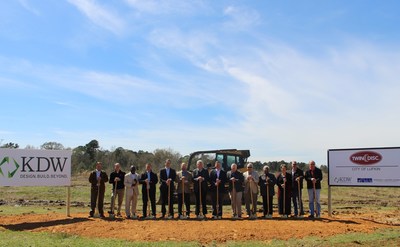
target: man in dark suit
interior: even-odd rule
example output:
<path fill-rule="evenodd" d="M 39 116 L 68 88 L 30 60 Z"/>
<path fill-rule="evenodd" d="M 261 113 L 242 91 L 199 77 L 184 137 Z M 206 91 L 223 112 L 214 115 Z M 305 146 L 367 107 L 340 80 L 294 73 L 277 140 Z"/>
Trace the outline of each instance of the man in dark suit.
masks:
<path fill-rule="evenodd" d="M 99 215 L 101 218 L 105 218 L 103 209 L 104 201 L 105 188 L 105 184 L 108 180 L 108 176 L 106 172 L 102 170 L 102 163 L 97 161 L 96 165 L 96 169 L 90 173 L 89 180 L 91 184 L 91 209 L 89 217 L 93 217 L 96 208 L 96 204 L 97 204 Z"/>
<path fill-rule="evenodd" d="M 141 174 L 139 181 L 140 184 L 142 184 L 142 189 L 143 211 L 143 218 L 147 218 L 147 210 L 148 202 L 150 199 L 152 213 L 150 217 L 150 212 L 148 212 L 149 214 L 149 218 L 150 218 L 154 219 L 156 215 L 156 185 L 158 182 L 158 176 L 152 170 L 152 166 L 149 162 L 146 165 L 146 170 L 145 172 Z"/>
<path fill-rule="evenodd" d="M 206 203 L 206 199 L 208 187 L 209 174 L 207 170 L 203 167 L 204 165 L 201 159 L 196 162 L 197 168 L 193 170 L 193 179 L 194 191 L 196 199 L 196 206 L 195 213 L 198 219 L 202 219 L 206 216 L 207 212 Z M 202 212 L 201 214 L 201 210 L 202 208 Z M 202 207 L 201 209 L 199 208 Z"/>
<path fill-rule="evenodd" d="M 275 193 L 274 187 L 277 181 L 275 175 L 269 172 L 269 167 L 264 165 L 263 169 L 264 173 L 259 177 L 259 181 L 260 191 L 262 196 L 263 202 L 263 214 L 264 218 L 272 218 L 273 210 L 273 197 Z"/>
<path fill-rule="evenodd" d="M 321 182 L 323 178 L 322 171 L 318 168 L 315 165 L 315 163 L 312 159 L 309 163 L 309 169 L 305 174 L 305 179 L 307 182 L 307 187 L 309 198 L 310 218 L 314 218 L 314 214 L 318 219 L 320 216 L 321 208 L 320 204 L 320 200 Z M 315 201 L 317 205 L 317 206 L 315 210 L 314 205 Z M 316 212 L 313 211 L 316 210 Z"/>
<path fill-rule="evenodd" d="M 210 189 L 212 202 L 213 212 L 213 219 L 221 219 L 222 217 L 222 213 L 223 199 L 225 191 L 226 176 L 226 172 L 221 169 L 221 163 L 218 161 L 215 162 L 215 167 L 210 173 Z"/>
<path fill-rule="evenodd" d="M 244 177 L 242 173 L 238 170 L 237 169 L 237 164 L 233 163 L 231 166 L 231 171 L 227 171 L 227 180 L 229 184 L 229 190 L 231 202 L 233 217 L 233 219 L 240 219 L 242 216 L 242 197 L 244 189 Z"/>
<path fill-rule="evenodd" d="M 176 179 L 176 172 L 175 170 L 171 168 L 171 160 L 167 159 L 165 163 L 165 167 L 164 168 L 160 170 L 160 188 L 161 202 L 162 218 L 164 218 L 166 214 L 166 205 L 169 205 L 168 214 L 168 219 L 172 219 L 174 217 L 173 204 L 173 195 L 175 190 L 175 186 L 174 183 Z"/>
<path fill-rule="evenodd" d="M 303 216 L 304 214 L 302 199 L 302 194 L 303 184 L 304 174 L 303 170 L 302 170 L 297 167 L 297 163 L 296 161 L 292 161 L 292 167 L 291 171 L 292 179 L 292 200 L 294 208 L 294 215 L 295 217 L 299 216 Z"/>

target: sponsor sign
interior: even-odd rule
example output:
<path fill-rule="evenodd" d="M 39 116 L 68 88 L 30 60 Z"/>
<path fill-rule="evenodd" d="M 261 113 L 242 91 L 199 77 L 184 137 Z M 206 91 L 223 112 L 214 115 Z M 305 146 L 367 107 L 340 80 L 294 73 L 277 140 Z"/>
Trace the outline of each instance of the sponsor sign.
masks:
<path fill-rule="evenodd" d="M 332 149 L 328 150 L 328 167 L 329 175 L 328 182 L 330 186 L 381 186 L 400 187 L 400 148 L 394 147 L 393 148 L 349 149 Z"/>
<path fill-rule="evenodd" d="M 13 149 L 0 149 L 0 186 L 71 186 L 71 157 L 72 151 L 68 150 L 35 150 Z"/>

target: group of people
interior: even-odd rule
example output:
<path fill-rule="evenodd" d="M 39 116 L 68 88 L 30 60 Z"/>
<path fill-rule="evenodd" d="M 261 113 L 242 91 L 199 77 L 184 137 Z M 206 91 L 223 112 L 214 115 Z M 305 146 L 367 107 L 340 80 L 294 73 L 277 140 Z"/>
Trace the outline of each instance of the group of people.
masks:
<path fill-rule="evenodd" d="M 281 217 L 293 217 L 304 216 L 304 210 L 302 199 L 303 181 L 306 179 L 309 203 L 309 218 L 320 217 L 321 208 L 320 199 L 321 181 L 323 177 L 321 170 L 315 166 L 315 161 L 309 161 L 309 169 L 305 172 L 298 168 L 296 161 L 292 162 L 290 171 L 285 164 L 280 165 L 281 172 L 276 176 L 270 172 L 268 166 L 264 166 L 262 174 L 254 171 L 252 162 L 247 164 L 247 171 L 242 173 L 235 164 L 231 164 L 231 170 L 227 172 L 221 169 L 221 163 L 216 160 L 214 168 L 209 171 L 204 165 L 202 160 L 197 160 L 196 167 L 192 172 L 188 172 L 186 163 L 182 163 L 178 172 L 171 167 L 171 160 L 167 159 L 165 163 L 165 167 L 160 170 L 159 174 L 154 173 L 151 164 L 147 162 L 145 170 L 142 174 L 137 174 L 135 165 L 130 167 L 130 173 L 122 172 L 119 162 L 114 165 L 114 171 L 108 176 L 106 172 L 102 170 L 102 164 L 97 161 L 95 170 L 90 173 L 89 180 L 91 184 L 91 206 L 90 217 L 93 217 L 97 205 L 99 217 L 105 217 L 103 209 L 105 189 L 105 184 L 108 182 L 113 185 L 111 196 L 111 209 L 108 213 L 113 216 L 117 209 L 117 216 L 121 216 L 122 203 L 125 195 L 125 210 L 126 218 L 138 218 L 137 207 L 140 184 L 143 203 L 142 217 L 152 219 L 156 218 L 156 186 L 159 182 L 161 205 L 161 218 L 174 218 L 174 202 L 173 198 L 176 191 L 178 206 L 178 218 L 185 219 L 190 217 L 190 197 L 192 188 L 195 196 L 195 214 L 197 219 L 203 219 L 207 217 L 206 197 L 209 192 L 212 204 L 212 219 L 221 219 L 223 214 L 223 200 L 227 191 L 231 202 L 233 219 L 242 219 L 242 200 L 244 196 L 245 210 L 249 219 L 257 219 L 257 200 L 260 192 L 263 203 L 263 217 L 272 219 L 273 211 L 273 198 L 275 194 L 275 184 L 278 188 L 278 210 Z M 295 213 L 292 216 L 292 205 Z"/>

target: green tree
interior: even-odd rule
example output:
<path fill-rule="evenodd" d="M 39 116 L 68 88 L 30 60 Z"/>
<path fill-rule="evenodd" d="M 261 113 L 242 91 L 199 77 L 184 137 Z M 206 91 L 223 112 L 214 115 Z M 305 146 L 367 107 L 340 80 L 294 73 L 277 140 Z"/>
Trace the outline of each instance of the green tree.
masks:
<path fill-rule="evenodd" d="M 40 149 L 53 150 L 63 150 L 65 149 L 63 145 L 61 143 L 53 142 L 46 142 L 40 146 Z"/>
<path fill-rule="evenodd" d="M 19 148 L 19 145 L 16 143 L 11 142 L 7 143 L 1 146 L 1 148 L 17 149 Z"/>

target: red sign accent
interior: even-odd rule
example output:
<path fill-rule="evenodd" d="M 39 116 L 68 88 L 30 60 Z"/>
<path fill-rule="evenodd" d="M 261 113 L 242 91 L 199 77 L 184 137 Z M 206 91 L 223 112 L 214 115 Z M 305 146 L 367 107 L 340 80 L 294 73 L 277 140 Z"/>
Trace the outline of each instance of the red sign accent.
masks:
<path fill-rule="evenodd" d="M 382 155 L 376 152 L 370 151 L 362 151 L 353 154 L 349 157 L 350 161 L 359 165 L 370 165 L 375 164 L 381 161 L 382 159 Z"/>

